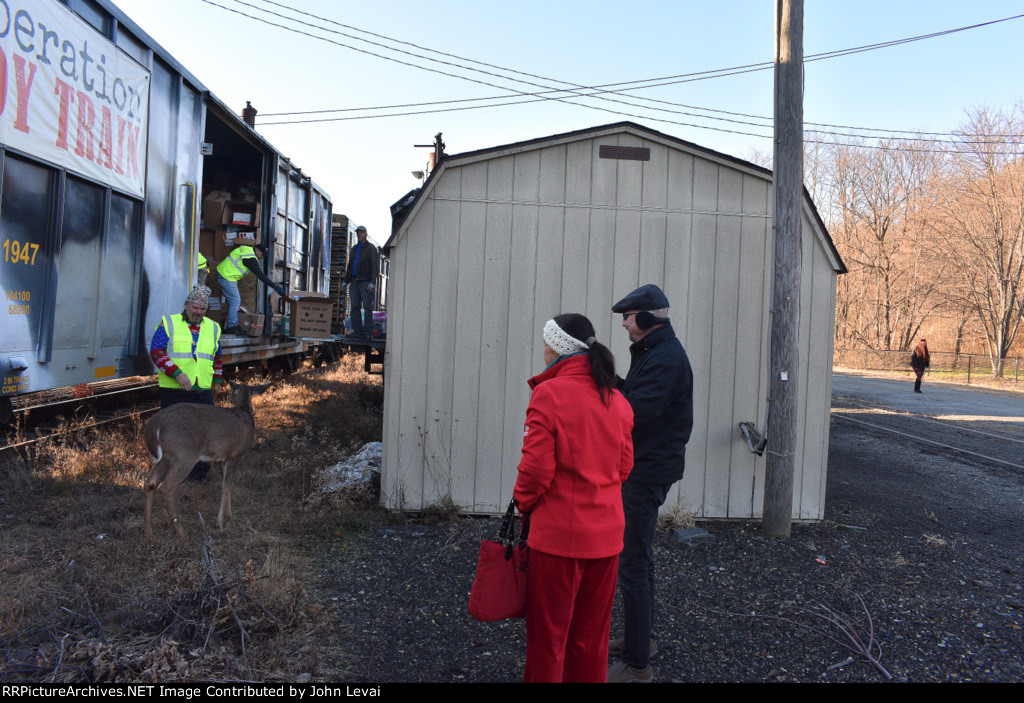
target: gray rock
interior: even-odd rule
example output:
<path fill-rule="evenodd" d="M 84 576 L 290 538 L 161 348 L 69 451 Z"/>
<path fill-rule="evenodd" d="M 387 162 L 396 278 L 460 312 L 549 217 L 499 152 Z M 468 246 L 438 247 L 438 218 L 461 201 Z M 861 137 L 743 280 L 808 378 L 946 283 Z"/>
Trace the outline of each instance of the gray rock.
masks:
<path fill-rule="evenodd" d="M 694 527 L 685 529 L 675 529 L 673 532 L 673 541 L 677 543 L 682 543 L 692 548 L 700 544 L 714 542 L 714 536 L 699 528 Z"/>

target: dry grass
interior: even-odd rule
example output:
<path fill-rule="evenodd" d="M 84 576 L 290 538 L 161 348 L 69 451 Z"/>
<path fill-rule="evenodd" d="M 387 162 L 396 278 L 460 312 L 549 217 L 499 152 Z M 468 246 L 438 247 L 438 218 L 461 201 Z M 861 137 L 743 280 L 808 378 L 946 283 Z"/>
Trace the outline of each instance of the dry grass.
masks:
<path fill-rule="evenodd" d="M 179 491 L 179 507 L 187 538 L 176 544 L 162 500 L 154 505 L 154 545 L 143 539 L 141 485 L 150 468 L 139 421 L 132 427 L 83 433 L 39 447 L 34 465 L 11 459 L 0 466 L 0 679 L 47 681 L 171 680 L 180 679 L 293 680 L 302 673 L 316 674 L 321 662 L 310 635 L 338 627 L 305 592 L 309 577 L 303 543 L 330 536 L 354 522 L 376 519 L 372 509 L 304 503 L 313 472 L 336 463 L 366 442 L 380 440 L 383 394 L 380 379 L 361 372 L 361 357 L 348 357 L 338 365 L 286 379 L 256 399 L 257 443 L 239 471 L 234 490 L 234 519 L 221 531 L 206 528 L 219 507 L 220 485 L 185 483 Z"/>
<path fill-rule="evenodd" d="M 658 528 L 663 531 L 670 531 L 676 529 L 686 529 L 694 527 L 696 523 L 696 509 L 691 508 L 685 500 L 679 505 L 677 505 L 671 512 L 659 516 L 658 521 Z"/>

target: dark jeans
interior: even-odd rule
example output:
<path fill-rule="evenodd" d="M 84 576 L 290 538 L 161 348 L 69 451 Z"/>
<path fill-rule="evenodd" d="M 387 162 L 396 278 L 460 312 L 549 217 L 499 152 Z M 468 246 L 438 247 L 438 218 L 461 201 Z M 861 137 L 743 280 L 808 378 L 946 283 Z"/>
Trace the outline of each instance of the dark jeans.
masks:
<path fill-rule="evenodd" d="M 160 388 L 160 399 L 161 409 L 180 403 L 191 403 L 196 404 L 215 405 L 213 391 L 209 389 L 195 389 L 191 391 L 185 391 L 181 389 Z M 189 476 L 192 480 L 204 480 L 210 468 L 209 462 L 198 462 L 193 468 Z"/>
<path fill-rule="evenodd" d="M 372 336 L 373 324 L 374 291 L 368 290 L 371 282 L 363 280 L 355 280 L 350 283 L 349 288 L 353 333 L 355 337 Z"/>
<path fill-rule="evenodd" d="M 625 640 L 622 660 L 632 667 L 642 669 L 649 665 L 651 632 L 654 613 L 654 577 L 653 546 L 659 509 L 666 499 L 671 484 L 643 484 L 627 482 L 622 485 L 622 494 L 625 519 L 624 546 L 619 558 L 618 583 L 622 593 L 624 612 Z"/>

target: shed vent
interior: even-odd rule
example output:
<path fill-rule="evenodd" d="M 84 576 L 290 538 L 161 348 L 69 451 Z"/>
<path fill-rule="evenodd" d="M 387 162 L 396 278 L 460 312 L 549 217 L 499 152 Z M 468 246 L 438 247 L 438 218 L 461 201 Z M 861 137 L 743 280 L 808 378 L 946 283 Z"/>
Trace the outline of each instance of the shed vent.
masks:
<path fill-rule="evenodd" d="M 609 159 L 650 161 L 650 149 L 645 147 L 631 147 L 608 145 L 600 145 L 599 152 L 599 158 Z"/>

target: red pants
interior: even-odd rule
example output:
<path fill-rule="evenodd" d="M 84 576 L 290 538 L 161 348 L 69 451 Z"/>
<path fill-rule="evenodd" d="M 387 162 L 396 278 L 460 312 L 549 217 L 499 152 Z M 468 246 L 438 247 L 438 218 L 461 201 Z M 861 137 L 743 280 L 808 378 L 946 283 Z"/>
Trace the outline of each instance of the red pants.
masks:
<path fill-rule="evenodd" d="M 596 559 L 573 559 L 530 550 L 526 622 L 527 630 L 527 651 L 524 682 L 602 683 L 606 681 L 611 611 L 616 587 L 618 556 Z"/>

